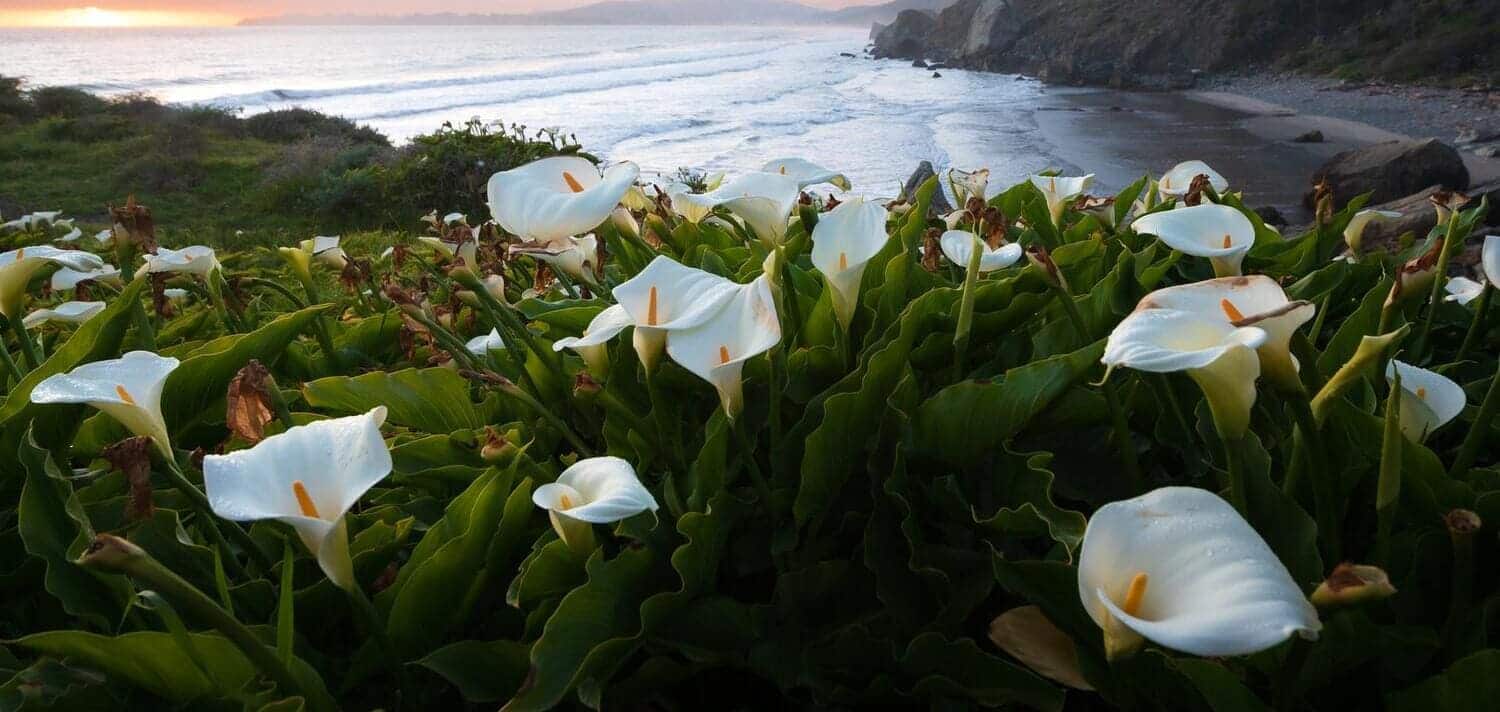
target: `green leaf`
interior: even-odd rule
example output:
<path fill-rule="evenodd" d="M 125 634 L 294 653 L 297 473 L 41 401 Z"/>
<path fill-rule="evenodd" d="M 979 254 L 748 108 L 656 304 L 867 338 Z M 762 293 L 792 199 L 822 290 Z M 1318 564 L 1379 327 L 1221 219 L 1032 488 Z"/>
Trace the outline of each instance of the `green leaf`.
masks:
<path fill-rule="evenodd" d="M 1037 710 L 1062 710 L 1063 691 L 1029 670 L 998 657 L 980 650 L 972 638 L 947 640 L 937 633 L 927 633 L 917 637 L 910 644 L 899 662 L 905 675 L 918 679 L 911 690 L 915 695 L 952 698 L 964 698 L 991 708 L 1016 703 Z"/>
<path fill-rule="evenodd" d="M 1387 709 L 1393 712 L 1432 712 L 1439 710 L 1446 712 L 1484 712 L 1494 709 L 1495 701 L 1500 698 L 1500 650 L 1490 649 L 1478 652 L 1456 662 L 1445 671 L 1405 690 L 1387 695 Z"/>
<path fill-rule="evenodd" d="M 467 640 L 445 646 L 434 651 L 416 663 L 440 675 L 458 688 L 465 700 L 476 703 L 494 702 L 509 698 L 521 687 L 530 669 L 528 645 L 516 641 L 500 640 L 484 642 Z"/>
<path fill-rule="evenodd" d="M 1175 658 L 1171 663 L 1194 684 L 1215 712 L 1266 712 L 1270 709 L 1246 687 L 1241 679 L 1224 667 L 1212 661 L 1192 658 Z"/>
<path fill-rule="evenodd" d="M 35 444 L 28 432 L 19 454 L 26 478 L 16 510 L 17 527 L 28 554 L 42 559 L 46 568 L 45 587 L 62 605 L 65 610 L 93 627 L 111 630 L 122 617 L 134 596 L 134 589 L 124 577 L 87 570 L 73 563 L 93 540 L 95 532 L 70 483 L 61 476 L 48 453 Z"/>
<path fill-rule="evenodd" d="M 184 703 L 209 697 L 234 697 L 258 676 L 255 668 L 231 642 L 219 635 L 206 633 L 190 634 L 194 651 L 185 650 L 177 644 L 172 633 L 150 631 L 129 633 L 112 637 L 77 631 L 53 631 L 29 635 L 11 642 L 36 653 L 85 662 L 112 677 L 129 683 L 173 702 Z"/>
<path fill-rule="evenodd" d="M 409 369 L 393 372 L 374 372 L 355 377 L 337 376 L 320 379 L 303 384 L 303 394 L 309 405 L 345 414 L 363 413 L 383 404 L 389 409 L 388 422 L 430 433 L 449 433 L 460 430 L 480 428 L 487 422 L 470 398 L 468 383 L 454 371 L 444 368 L 423 369 Z"/>

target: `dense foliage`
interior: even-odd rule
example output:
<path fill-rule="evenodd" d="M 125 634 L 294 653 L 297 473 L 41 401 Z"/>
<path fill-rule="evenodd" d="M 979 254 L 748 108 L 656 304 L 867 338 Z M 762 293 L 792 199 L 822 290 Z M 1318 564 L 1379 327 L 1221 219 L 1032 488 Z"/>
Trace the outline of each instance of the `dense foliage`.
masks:
<path fill-rule="evenodd" d="M 0 614 L 0 709 L 476 709 L 537 710 L 562 705 L 673 709 L 849 708 L 858 706 L 1188 709 L 1482 709 L 1499 675 L 1495 523 L 1500 517 L 1495 367 L 1500 340 L 1485 297 L 1467 306 L 1441 300 L 1442 269 L 1468 236 L 1488 206 L 1470 206 L 1392 249 L 1336 259 L 1363 200 L 1326 210 L 1306 235 L 1279 236 L 1229 192 L 1199 185 L 1180 199 L 1145 178 L 1108 202 L 1055 194 L 1064 178 L 1042 176 L 994 195 L 954 179 L 969 208 L 952 216 L 929 216 L 937 179 L 885 210 L 870 252 L 815 247 L 847 207 L 807 194 L 766 230 L 734 189 L 697 221 L 683 218 L 700 191 L 639 191 L 594 232 L 598 247 L 566 237 L 541 248 L 497 227 L 436 218 L 427 242 L 401 236 L 388 256 L 367 236 L 328 246 L 235 251 L 195 274 L 185 253 L 164 253 L 158 273 L 87 288 L 108 306 L 81 324 L 10 330 L 0 425 L 0 565 L 7 607 Z M 1080 597 L 1078 564 L 1092 513 L 1167 484 L 1224 492 L 1284 566 L 1303 601 L 1341 561 L 1381 567 L 1395 591 L 1338 578 L 1320 604 L 1317 642 L 1294 637 L 1249 655 L 1198 658 L 1153 643 L 1106 657 L 1106 638 Z M 1129 225 L 1197 202 L 1227 206 L 1252 226 L 1234 269 L 1271 278 L 1317 316 L 1292 336 L 1293 382 L 1254 381 L 1248 429 L 1238 433 L 1188 374 L 1101 367 L 1108 339 L 1154 289 L 1210 279 L 1215 267 Z M 337 569 L 274 518 L 241 525 L 213 516 L 198 490 L 220 453 L 273 444 L 289 426 L 377 412 L 393 468 L 345 516 L 353 582 L 347 594 L 323 572 Z M 642 364 L 644 323 L 594 353 L 553 347 L 640 291 L 625 285 L 663 256 L 741 285 L 769 284 L 779 338 L 745 357 L 740 401 L 727 381 L 705 382 L 676 331 L 656 363 Z M 161 385 L 159 453 L 119 446 L 132 433 L 108 411 L 34 402 L 42 380 L 141 349 L 181 360 Z M 633 467 L 654 509 L 607 524 L 556 526 L 532 499 L 570 466 L 607 453 Z M 1436 432 L 1402 436 L 1401 390 L 1383 378 L 1385 360 L 1397 355 L 1462 383 L 1470 408 Z M 940 259 L 939 235 L 952 226 L 1030 253 L 990 272 Z M 135 265 L 150 233 L 141 205 L 116 215 L 109 260 Z M 7 249 L 37 248 L 64 228 L 43 227 L 7 234 Z M 726 338 L 721 353 L 768 335 L 762 326 Z M 312 517 L 300 478 L 282 500 Z M 1002 625 L 1001 615 L 1027 607 L 1029 626 Z M 444 190 L 476 190 L 459 175 L 442 174 Z M 135 407 L 139 395 L 88 397 Z M 657 325 L 658 290 L 651 286 L 649 324 Z M 34 306 L 61 300 L 32 288 Z"/>

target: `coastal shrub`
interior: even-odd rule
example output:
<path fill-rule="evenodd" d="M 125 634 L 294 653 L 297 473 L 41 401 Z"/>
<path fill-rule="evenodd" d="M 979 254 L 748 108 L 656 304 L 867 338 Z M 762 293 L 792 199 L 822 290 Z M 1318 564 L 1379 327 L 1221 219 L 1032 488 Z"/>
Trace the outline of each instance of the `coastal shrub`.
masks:
<path fill-rule="evenodd" d="M 23 92 L 21 79 L 0 74 L 0 117 L 5 117 L 15 120 L 27 119 L 31 116 L 33 109 L 32 105 Z"/>
<path fill-rule="evenodd" d="M 290 108 L 256 114 L 244 119 L 244 126 L 249 135 L 262 140 L 278 143 L 287 143 L 316 138 L 339 138 L 352 143 L 363 143 L 389 147 L 389 140 L 373 128 L 359 125 L 345 118 L 333 116 L 302 108 Z"/>
<path fill-rule="evenodd" d="M 47 117 L 77 118 L 103 112 L 108 106 L 107 100 L 86 91 L 70 87 L 53 86 L 29 89 L 27 95 L 36 116 Z"/>

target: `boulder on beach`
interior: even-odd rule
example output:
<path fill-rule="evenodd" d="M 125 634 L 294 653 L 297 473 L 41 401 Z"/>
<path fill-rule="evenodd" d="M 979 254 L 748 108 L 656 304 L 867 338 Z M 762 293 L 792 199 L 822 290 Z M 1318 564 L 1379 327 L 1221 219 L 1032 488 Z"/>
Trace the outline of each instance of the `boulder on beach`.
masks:
<path fill-rule="evenodd" d="M 1435 139 L 1384 142 L 1339 153 L 1317 170 L 1312 178 L 1314 186 L 1325 180 L 1331 185 L 1336 205 L 1341 207 L 1354 197 L 1367 192 L 1373 193 L 1369 202 L 1375 204 L 1396 200 L 1419 192 L 1436 184 L 1455 191 L 1469 188 L 1469 174 L 1461 156 L 1454 148 Z M 1312 209 L 1313 190 L 1304 195 L 1304 203 Z"/>
<path fill-rule="evenodd" d="M 1312 130 L 1299 135 L 1291 140 L 1296 143 L 1322 143 L 1325 139 L 1324 134 L 1319 130 Z"/>
<path fill-rule="evenodd" d="M 900 198 L 902 200 L 913 200 L 918 189 L 929 179 L 937 175 L 931 161 L 922 161 L 904 184 Z M 929 215 L 936 216 L 946 215 L 954 211 L 941 188 L 933 194 L 929 209 Z"/>
<path fill-rule="evenodd" d="M 927 49 L 929 36 L 936 25 L 936 16 L 920 10 L 908 9 L 900 12 L 891 24 L 879 30 L 875 37 L 875 48 L 874 55 L 878 58 L 923 59 Z"/>
<path fill-rule="evenodd" d="M 1410 232 L 1422 239 L 1436 224 L 1436 212 L 1428 199 L 1440 189 L 1435 185 L 1415 193 L 1387 202 L 1368 207 L 1375 209 L 1400 213 L 1400 218 L 1373 221 L 1367 227 L 1364 236 L 1365 248 L 1385 244 L 1393 244 L 1400 235 Z M 1472 186 L 1466 191 L 1474 205 L 1485 197 L 1492 203 L 1500 199 L 1500 180 L 1484 184 Z M 1488 222 L 1492 224 L 1500 223 L 1500 215 L 1491 210 Z"/>

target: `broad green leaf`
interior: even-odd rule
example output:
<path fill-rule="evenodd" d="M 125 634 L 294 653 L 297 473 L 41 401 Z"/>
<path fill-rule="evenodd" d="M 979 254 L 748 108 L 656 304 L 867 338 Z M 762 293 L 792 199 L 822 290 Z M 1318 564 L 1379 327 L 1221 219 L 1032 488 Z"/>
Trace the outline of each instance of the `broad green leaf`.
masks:
<path fill-rule="evenodd" d="M 443 646 L 415 663 L 440 675 L 458 688 L 465 700 L 476 703 L 496 702 L 512 697 L 522 685 L 530 669 L 529 646 L 516 641 L 500 640 L 486 642 L 467 640 Z"/>
<path fill-rule="evenodd" d="M 444 434 L 466 429 L 476 429 L 486 424 L 480 410 L 470 399 L 468 383 L 453 370 L 442 368 L 410 369 L 393 372 L 374 372 L 355 377 L 337 376 L 320 379 L 303 384 L 303 395 L 309 405 L 343 414 L 364 413 L 381 404 L 388 408 L 388 422 L 424 432 Z"/>

